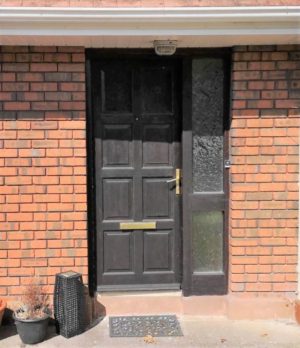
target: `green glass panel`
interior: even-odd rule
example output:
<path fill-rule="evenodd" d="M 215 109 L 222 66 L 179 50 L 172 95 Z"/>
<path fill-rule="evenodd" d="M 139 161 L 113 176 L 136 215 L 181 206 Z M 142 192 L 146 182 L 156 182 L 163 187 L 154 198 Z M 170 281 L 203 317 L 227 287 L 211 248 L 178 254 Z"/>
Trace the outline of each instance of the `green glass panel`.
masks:
<path fill-rule="evenodd" d="M 193 267 L 193 272 L 219 272 L 223 270 L 223 212 L 198 212 L 192 214 L 192 227 Z"/>

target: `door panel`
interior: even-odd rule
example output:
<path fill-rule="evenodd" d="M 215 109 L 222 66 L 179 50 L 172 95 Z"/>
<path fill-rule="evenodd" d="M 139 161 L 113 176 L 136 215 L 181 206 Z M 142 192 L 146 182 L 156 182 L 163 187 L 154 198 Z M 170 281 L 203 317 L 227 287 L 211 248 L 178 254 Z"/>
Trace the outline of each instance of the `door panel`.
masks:
<path fill-rule="evenodd" d="M 107 232 L 104 232 L 104 273 L 115 272 L 133 272 L 133 239 L 131 233 L 128 232 L 111 231 Z M 118 250 L 118 253 L 112 253 L 111 250 Z"/>
<path fill-rule="evenodd" d="M 151 123 L 143 126 L 143 166 L 151 166 L 160 165 L 171 166 L 173 157 L 172 150 L 173 150 L 172 141 L 173 137 L 172 132 L 172 124 L 157 124 Z"/>
<path fill-rule="evenodd" d="M 192 178 L 193 176 L 193 193 L 214 192 L 223 192 L 223 148 L 224 138 L 223 140 L 224 129 L 223 118 L 224 102 L 223 98 L 224 90 L 224 77 L 223 60 L 215 58 L 192 59 L 192 113 L 193 163 Z"/>
<path fill-rule="evenodd" d="M 101 109 L 103 113 L 117 113 L 132 112 L 132 99 L 133 77 L 133 71 L 130 66 L 122 65 L 122 64 L 118 66 L 116 65 L 109 64 L 103 64 L 100 74 L 98 76 L 101 80 L 101 102 Z"/>
<path fill-rule="evenodd" d="M 103 179 L 102 185 L 103 189 L 103 199 L 102 203 L 103 207 L 103 220 L 120 219 L 132 219 L 133 213 L 132 214 L 133 198 L 133 188 L 132 179 Z"/>
<path fill-rule="evenodd" d="M 148 219 L 171 218 L 170 209 L 172 203 L 173 197 L 173 193 L 170 187 L 165 178 L 144 178 L 143 183 L 143 218 Z"/>
<path fill-rule="evenodd" d="M 171 253 L 172 247 L 172 241 L 171 239 L 172 231 L 168 230 L 162 231 L 158 231 L 152 232 L 144 232 L 144 272 L 167 271 L 174 271 L 172 265 Z"/>
<path fill-rule="evenodd" d="M 173 113 L 174 100 L 172 95 L 173 91 L 172 85 L 174 81 L 173 71 L 166 66 L 164 67 L 158 65 L 153 67 L 142 68 L 141 74 L 142 92 L 142 112 L 146 114 L 148 113 L 152 114 L 155 113 L 160 114 L 169 113 Z"/>
<path fill-rule="evenodd" d="M 183 144 L 184 151 L 183 160 L 183 225 L 185 230 L 184 239 L 184 278 L 183 287 L 185 295 L 198 294 L 227 294 L 227 235 L 228 175 L 224 168 L 224 160 L 228 156 L 226 140 L 227 124 L 226 120 L 227 112 L 227 100 L 229 100 L 228 83 L 227 56 L 218 57 L 192 56 L 185 60 L 184 105 L 184 121 Z"/>
<path fill-rule="evenodd" d="M 199 211 L 192 213 L 192 246 L 193 250 L 192 261 L 193 262 L 192 266 L 193 272 L 197 273 L 204 272 L 223 272 L 223 221 L 224 219 L 222 211 Z"/>
<path fill-rule="evenodd" d="M 94 61 L 91 66 L 92 72 L 95 153 L 95 180 L 97 243 L 97 290 L 105 289 L 140 288 L 178 288 L 181 281 L 180 262 L 181 249 L 179 197 L 175 193 L 175 186 L 166 182 L 175 176 L 175 170 L 180 167 L 180 96 L 178 92 L 180 73 L 180 65 L 176 60 L 142 59 L 112 59 Z M 120 223 L 124 221 L 142 222 L 149 221 L 156 221 L 156 230 L 120 230 Z"/>
<path fill-rule="evenodd" d="M 103 127 L 102 140 L 103 138 L 103 159 L 102 159 L 104 167 L 117 166 L 133 166 L 133 130 L 131 124 L 104 124 Z"/>

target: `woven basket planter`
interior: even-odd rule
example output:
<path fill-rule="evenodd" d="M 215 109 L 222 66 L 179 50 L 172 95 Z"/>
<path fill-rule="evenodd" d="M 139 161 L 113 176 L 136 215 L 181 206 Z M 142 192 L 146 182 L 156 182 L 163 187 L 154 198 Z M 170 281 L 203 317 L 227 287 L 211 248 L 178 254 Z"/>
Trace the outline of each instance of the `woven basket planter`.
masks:
<path fill-rule="evenodd" d="M 77 335 L 83 332 L 85 328 L 85 319 L 84 296 L 84 288 L 81 274 L 69 271 L 71 272 L 60 273 L 56 275 L 54 298 L 54 314 L 56 321 L 57 332 L 67 338 Z"/>

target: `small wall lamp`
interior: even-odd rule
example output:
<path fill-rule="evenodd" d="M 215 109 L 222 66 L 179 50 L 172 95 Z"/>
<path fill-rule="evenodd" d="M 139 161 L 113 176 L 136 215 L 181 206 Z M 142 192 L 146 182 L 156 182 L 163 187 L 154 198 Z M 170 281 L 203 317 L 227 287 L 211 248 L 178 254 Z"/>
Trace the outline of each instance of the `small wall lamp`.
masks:
<path fill-rule="evenodd" d="M 168 56 L 173 55 L 176 51 L 177 45 L 177 41 L 169 40 L 155 40 L 153 43 L 154 49 L 156 54 L 160 56 Z"/>

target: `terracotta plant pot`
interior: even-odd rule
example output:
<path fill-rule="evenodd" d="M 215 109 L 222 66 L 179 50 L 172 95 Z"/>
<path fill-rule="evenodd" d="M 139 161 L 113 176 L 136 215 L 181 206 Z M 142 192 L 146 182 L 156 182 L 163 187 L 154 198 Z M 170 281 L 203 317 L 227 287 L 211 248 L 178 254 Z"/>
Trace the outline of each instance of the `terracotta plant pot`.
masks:
<path fill-rule="evenodd" d="M 298 298 L 295 302 L 295 318 L 298 324 L 300 325 L 300 301 Z"/>
<path fill-rule="evenodd" d="M 0 299 L 0 325 L 1 325 L 3 317 L 7 304 L 5 300 L 4 299 Z"/>

